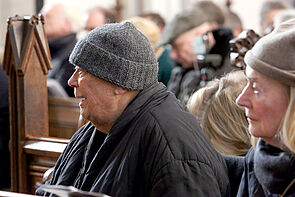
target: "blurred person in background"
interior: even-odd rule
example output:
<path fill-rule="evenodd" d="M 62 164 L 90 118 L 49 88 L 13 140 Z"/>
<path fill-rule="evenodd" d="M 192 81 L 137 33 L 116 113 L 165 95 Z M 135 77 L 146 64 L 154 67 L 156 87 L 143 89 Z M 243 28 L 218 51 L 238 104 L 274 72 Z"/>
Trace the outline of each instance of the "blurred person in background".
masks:
<path fill-rule="evenodd" d="M 197 119 L 206 135 L 213 146 L 216 150 L 225 155 L 229 155 L 242 156 L 246 155 L 251 146 L 251 137 L 248 131 L 248 125 L 244 108 L 237 105 L 235 101 L 239 94 L 240 94 L 247 83 L 246 77 L 243 71 L 233 71 L 218 79 L 214 79 L 206 84 L 207 85 L 194 93 L 189 100 L 187 107 L 188 111 L 192 113 Z"/>
<path fill-rule="evenodd" d="M 235 38 L 237 38 L 239 35 L 243 30 L 243 26 L 242 22 L 240 18 L 235 12 L 228 10 L 226 15 L 225 26 L 230 28 L 232 31 Z"/>
<path fill-rule="evenodd" d="M 219 27 L 216 22 L 208 22 L 207 16 L 201 8 L 194 7 L 196 8 L 184 11 L 178 14 L 167 24 L 161 37 L 158 43 L 158 46 L 163 46 L 170 43 L 172 47 L 170 56 L 178 64 L 173 68 L 170 80 L 168 84 L 168 90 L 173 92 L 176 96 L 179 99 L 184 103 L 186 103 L 193 92 L 202 87 L 216 76 L 220 76 L 234 69 L 230 65 L 229 57 L 230 47 L 229 42 L 233 37 L 231 30 L 229 28 Z"/>
<path fill-rule="evenodd" d="M 158 78 L 159 82 L 161 82 L 165 84 L 167 86 L 170 79 L 172 68 L 174 64 L 170 57 L 171 46 L 169 45 L 168 45 L 161 47 L 157 48 L 157 56 L 159 65 Z M 139 15 L 140 17 L 153 21 L 158 27 L 160 31 L 160 33 L 161 35 L 163 31 L 166 23 L 165 22 L 164 18 L 159 14 L 158 13 L 148 12 L 150 13 L 146 13 Z"/>
<path fill-rule="evenodd" d="M 84 28 L 84 29 L 87 33 L 95 28 L 108 23 L 113 23 L 118 22 L 114 13 L 111 9 L 107 9 L 102 7 L 94 7 L 87 12 L 86 17 Z"/>
<path fill-rule="evenodd" d="M 160 14 L 153 12 L 149 12 L 141 14 L 139 16 L 153 21 L 159 28 L 161 33 L 162 33 L 166 24 L 165 20 L 164 19 Z"/>
<path fill-rule="evenodd" d="M 285 9 L 289 8 L 289 5 L 285 2 L 281 0 L 266 0 L 262 5 L 260 12 L 260 22 L 261 34 L 264 35 L 268 34 L 269 33 L 273 30 L 274 26 L 273 28 L 274 17 L 281 11 Z"/>
<path fill-rule="evenodd" d="M 77 25 L 73 18 L 74 12 L 78 12 L 72 5 L 68 5 L 61 3 L 53 2 L 55 3 L 49 3 L 44 5 L 41 11 L 45 18 L 45 23 L 44 25 L 45 33 L 47 37 L 49 45 L 52 63 L 52 69 L 48 72 L 47 78 L 56 80 L 64 89 L 69 96 L 74 97 L 74 89 L 67 84 L 68 80 L 74 71 L 68 60 L 70 53 L 77 42 L 76 33 L 78 29 Z"/>
<path fill-rule="evenodd" d="M 207 18 L 207 22 L 210 23 L 211 27 L 213 28 L 217 28 L 224 25 L 226 17 L 224 12 L 221 7 L 217 5 L 217 4 L 210 0 L 197 0 L 194 5 L 194 7 L 199 8 L 203 11 Z"/>

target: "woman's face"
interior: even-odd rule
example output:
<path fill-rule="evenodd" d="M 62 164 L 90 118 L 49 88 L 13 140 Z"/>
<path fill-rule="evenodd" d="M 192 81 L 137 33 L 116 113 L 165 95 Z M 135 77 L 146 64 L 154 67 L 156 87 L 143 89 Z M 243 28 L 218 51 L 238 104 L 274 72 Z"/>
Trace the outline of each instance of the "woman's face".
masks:
<path fill-rule="evenodd" d="M 279 144 L 279 139 L 275 137 L 277 133 L 280 129 L 289 101 L 289 91 L 288 87 L 275 80 L 272 79 L 252 69 L 251 67 L 247 66 L 246 69 L 246 74 L 248 82 L 246 86 L 242 92 L 239 96 L 236 101 L 238 105 L 245 107 L 245 111 L 246 115 L 249 125 L 249 131 L 252 135 L 256 137 L 261 137 L 265 141 L 275 146 Z"/>

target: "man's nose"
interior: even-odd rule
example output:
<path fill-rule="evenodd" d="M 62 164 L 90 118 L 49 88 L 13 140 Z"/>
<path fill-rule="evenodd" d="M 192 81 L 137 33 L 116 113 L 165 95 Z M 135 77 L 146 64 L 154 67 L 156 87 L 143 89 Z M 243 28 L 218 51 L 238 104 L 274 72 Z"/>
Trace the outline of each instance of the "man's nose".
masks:
<path fill-rule="evenodd" d="M 70 78 L 69 77 L 68 84 L 69 86 L 74 88 L 77 87 L 77 82 L 76 75 L 77 71 L 75 71 Z"/>

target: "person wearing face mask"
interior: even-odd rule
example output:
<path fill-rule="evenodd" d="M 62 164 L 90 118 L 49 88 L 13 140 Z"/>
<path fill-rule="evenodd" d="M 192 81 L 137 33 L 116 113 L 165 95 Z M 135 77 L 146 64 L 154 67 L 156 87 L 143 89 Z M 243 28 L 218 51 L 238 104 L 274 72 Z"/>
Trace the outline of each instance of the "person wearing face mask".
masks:
<path fill-rule="evenodd" d="M 246 74 L 248 82 L 242 92 L 236 100 L 237 104 L 245 108 L 245 112 L 249 125 L 248 129 L 251 135 L 258 138 L 256 148 L 251 148 L 244 159 L 241 159 L 233 165 L 234 157 L 227 160 L 229 172 L 242 172 L 241 180 L 238 184 L 232 182 L 232 186 L 235 185 L 238 187 L 232 187 L 233 196 L 251 196 L 255 197 L 268 196 L 294 196 L 295 192 L 295 154 L 293 146 L 289 144 L 294 144 L 294 138 L 289 137 L 294 135 L 294 126 L 295 118 L 294 114 L 295 106 L 295 58 L 294 54 L 295 50 L 295 20 L 293 19 L 281 24 L 270 33 L 259 40 L 250 51 L 247 52 L 245 57 L 246 69 Z"/>

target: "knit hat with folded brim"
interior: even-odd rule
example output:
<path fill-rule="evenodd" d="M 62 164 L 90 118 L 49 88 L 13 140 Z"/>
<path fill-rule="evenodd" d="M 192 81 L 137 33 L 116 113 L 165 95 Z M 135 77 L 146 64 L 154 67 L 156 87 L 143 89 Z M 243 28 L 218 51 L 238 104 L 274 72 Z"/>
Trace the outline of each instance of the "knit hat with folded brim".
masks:
<path fill-rule="evenodd" d="M 93 30 L 83 39 L 77 42 L 70 56 L 69 60 L 71 64 L 75 65 L 97 77 L 115 85 L 131 90 L 142 90 L 150 86 L 158 81 L 158 63 L 150 43 L 146 37 L 129 22 L 119 23 L 107 24 Z"/>
<path fill-rule="evenodd" d="M 195 8 L 190 10 L 186 10 L 178 14 L 166 25 L 160 38 L 157 44 L 157 47 L 164 46 L 162 45 L 170 44 L 179 36 L 183 33 L 201 25 L 202 24 L 207 21 L 207 17 L 206 16 L 202 10 L 198 8 Z"/>
<path fill-rule="evenodd" d="M 295 19 L 291 19 L 281 24 L 269 34 L 261 38 L 254 46 L 251 50 L 247 52 L 244 59 L 247 65 L 260 73 L 289 86 L 295 86 Z"/>

